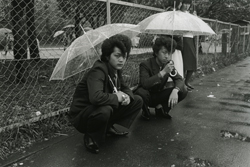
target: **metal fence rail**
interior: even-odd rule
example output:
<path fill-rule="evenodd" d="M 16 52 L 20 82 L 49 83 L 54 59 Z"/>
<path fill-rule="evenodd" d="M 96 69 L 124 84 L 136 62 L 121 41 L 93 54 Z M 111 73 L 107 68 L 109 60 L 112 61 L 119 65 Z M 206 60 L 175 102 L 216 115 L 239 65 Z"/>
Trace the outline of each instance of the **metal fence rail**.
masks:
<path fill-rule="evenodd" d="M 147 17 L 163 10 L 146 6 L 118 1 L 113 1 L 99 0 L 95 1 L 89 0 L 82 1 L 64 0 L 1 0 L 0 5 L 0 28 L 7 28 L 13 31 L 7 33 L 2 29 L 0 32 L 0 110 L 2 114 L 0 114 L 0 132 L 18 126 L 37 120 L 52 116 L 66 110 L 69 105 L 76 85 L 81 78 L 84 72 L 79 74 L 64 81 L 48 81 L 58 59 L 64 51 L 75 38 L 92 28 L 93 29 L 108 23 L 130 23 L 135 24 Z M 200 37 L 200 44 L 202 47 L 202 54 L 208 54 L 220 56 L 220 54 L 237 54 L 245 53 L 250 51 L 250 44 L 249 27 L 242 27 L 238 25 L 203 18 L 218 35 L 209 37 L 206 36 Z M 146 53 L 151 52 L 151 43 L 154 35 L 143 34 L 139 34 L 139 41 L 134 42 L 131 59 L 129 59 L 125 67 L 126 71 L 124 75 L 128 84 L 132 87 L 138 83 L 138 66 L 139 62 L 147 57 Z M 136 54 L 140 58 L 134 58 Z"/>

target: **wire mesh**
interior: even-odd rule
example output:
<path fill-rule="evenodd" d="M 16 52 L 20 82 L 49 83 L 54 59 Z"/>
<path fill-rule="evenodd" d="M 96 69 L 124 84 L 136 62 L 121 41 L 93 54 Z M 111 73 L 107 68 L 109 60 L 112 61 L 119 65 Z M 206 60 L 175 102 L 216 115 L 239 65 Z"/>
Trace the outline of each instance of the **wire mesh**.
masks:
<path fill-rule="evenodd" d="M 91 0 L 80 1 L 66 0 L 29 0 L 25 1 L 21 0 L 1 0 L 0 5 L 0 84 L 0 109 L 2 114 L 0 116 L 0 126 L 2 132 L 4 127 L 7 127 L 16 123 L 24 124 L 26 121 L 28 124 L 30 119 L 58 111 L 69 107 L 76 84 L 81 80 L 84 72 L 78 74 L 64 81 L 49 81 L 50 76 L 58 60 L 66 48 L 70 45 L 73 40 L 81 35 L 88 30 L 97 28 L 107 23 L 107 15 L 111 15 L 111 23 L 129 23 L 136 24 L 145 18 L 153 14 L 163 11 L 164 10 L 128 3 L 116 2 L 112 1 L 110 5 L 110 13 L 107 13 L 107 6 L 106 1 L 102 0 L 93 1 Z M 225 23 L 215 20 L 204 19 L 218 35 L 200 37 L 201 54 L 235 53 L 240 54 L 250 50 L 249 43 L 249 27 L 243 27 L 233 24 Z M 138 68 L 139 62 L 150 56 L 152 51 L 151 47 L 154 36 L 147 34 L 140 34 L 133 42 L 133 47 L 131 56 L 125 67 L 124 74 L 125 80 L 129 86 L 135 86 L 138 82 Z M 7 30 L 1 28 L 6 28 Z"/>

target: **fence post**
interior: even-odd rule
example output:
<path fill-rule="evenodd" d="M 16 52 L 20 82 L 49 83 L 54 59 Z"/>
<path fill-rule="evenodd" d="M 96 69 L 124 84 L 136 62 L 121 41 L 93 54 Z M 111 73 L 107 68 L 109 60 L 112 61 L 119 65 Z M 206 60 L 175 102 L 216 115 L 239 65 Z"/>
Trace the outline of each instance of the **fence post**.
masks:
<path fill-rule="evenodd" d="M 214 53 L 215 51 L 214 56 L 214 62 L 216 65 L 217 51 L 217 47 L 216 49 L 217 45 L 217 41 L 218 43 L 217 38 L 216 36 L 216 39 L 214 41 Z M 218 32 L 218 20 L 216 19 L 215 26 L 215 30 L 217 34 Z"/>
<path fill-rule="evenodd" d="M 237 28 L 238 32 L 237 30 L 237 37 L 239 38 L 237 38 L 236 51 L 237 56 L 239 53 L 239 49 L 240 35 L 240 28 L 239 24 Z"/>
<path fill-rule="evenodd" d="M 249 52 L 250 50 L 250 25 L 247 26 L 248 39 L 247 52 Z"/>
<path fill-rule="evenodd" d="M 222 32 L 222 40 L 221 38 L 222 42 L 222 53 L 225 55 L 227 55 L 227 43 L 228 43 L 227 39 L 228 33 L 226 32 Z"/>
<path fill-rule="evenodd" d="M 110 0 L 108 0 L 106 1 L 107 13 L 107 24 L 111 24 L 111 13 L 110 10 L 111 12 L 110 7 Z"/>
<path fill-rule="evenodd" d="M 199 63 L 199 59 L 198 61 L 199 57 L 199 36 L 198 34 L 196 41 L 196 56 L 197 66 L 198 68 Z"/>
<path fill-rule="evenodd" d="M 245 28 L 247 27 L 244 26 L 243 39 L 243 47 L 242 50 L 244 54 L 245 51 Z"/>
<path fill-rule="evenodd" d="M 229 57 L 231 54 L 231 45 L 232 47 L 231 43 L 231 39 L 232 31 L 231 22 L 229 25 L 229 31 L 230 29 L 228 36 L 229 34 L 228 43 L 228 49 L 229 47 L 228 51 L 229 49 Z"/>

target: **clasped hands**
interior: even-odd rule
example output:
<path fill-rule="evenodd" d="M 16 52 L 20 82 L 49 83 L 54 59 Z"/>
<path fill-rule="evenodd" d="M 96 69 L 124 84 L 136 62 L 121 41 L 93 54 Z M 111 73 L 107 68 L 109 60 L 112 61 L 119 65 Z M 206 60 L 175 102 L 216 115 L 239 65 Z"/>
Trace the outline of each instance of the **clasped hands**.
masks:
<path fill-rule="evenodd" d="M 175 69 L 174 64 L 171 60 L 170 62 L 166 64 L 164 68 L 160 71 L 160 73 L 162 77 L 169 73 L 170 73 Z"/>
<path fill-rule="evenodd" d="M 120 101 L 121 103 L 121 105 L 128 105 L 130 102 L 130 97 L 125 93 L 121 91 L 119 91 L 115 93 L 117 95 L 119 103 Z"/>

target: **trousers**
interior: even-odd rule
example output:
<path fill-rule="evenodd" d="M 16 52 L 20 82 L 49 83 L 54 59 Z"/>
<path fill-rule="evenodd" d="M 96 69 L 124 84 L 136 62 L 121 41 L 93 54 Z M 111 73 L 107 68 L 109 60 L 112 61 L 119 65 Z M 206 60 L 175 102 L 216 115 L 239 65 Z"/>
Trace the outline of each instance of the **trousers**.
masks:
<path fill-rule="evenodd" d="M 145 110 L 149 107 L 155 107 L 159 104 L 161 104 L 163 107 L 164 111 L 169 112 L 171 108 L 168 105 L 168 101 L 171 93 L 174 88 L 168 88 L 158 92 L 151 92 L 147 90 L 142 88 L 143 87 L 139 87 L 134 93 L 142 97 L 143 101 L 143 105 L 142 109 Z M 188 91 L 186 89 L 182 89 L 184 90 L 178 92 L 178 102 L 182 101 L 187 95 Z"/>
<path fill-rule="evenodd" d="M 108 105 L 104 106 L 100 106 L 90 105 L 84 108 L 75 118 L 71 118 L 72 123 L 78 131 L 82 133 L 86 133 L 99 145 L 105 141 L 106 135 L 107 130 L 114 124 L 117 124 L 129 129 L 136 117 L 141 110 L 143 103 L 143 101 L 141 97 L 137 95 L 134 95 L 134 99 L 132 100 L 131 100 L 130 104 L 125 106 L 121 105 L 120 104 L 118 108 L 112 108 L 112 107 Z"/>

